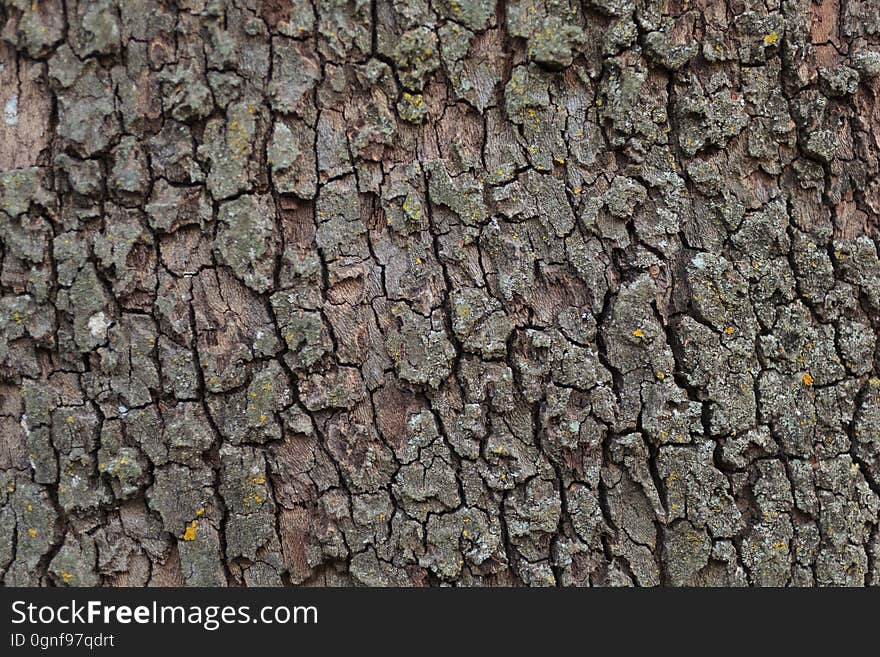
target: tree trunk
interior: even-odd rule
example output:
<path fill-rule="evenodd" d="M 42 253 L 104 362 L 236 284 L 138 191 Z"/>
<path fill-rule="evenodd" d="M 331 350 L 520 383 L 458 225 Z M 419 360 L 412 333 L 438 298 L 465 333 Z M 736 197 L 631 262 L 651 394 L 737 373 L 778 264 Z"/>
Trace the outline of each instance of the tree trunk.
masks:
<path fill-rule="evenodd" d="M 2 0 L 0 60 L 0 484 L 0 578 L 5 585 L 880 585 L 880 260 L 880 0 L 692 0 L 313 0 Z"/>

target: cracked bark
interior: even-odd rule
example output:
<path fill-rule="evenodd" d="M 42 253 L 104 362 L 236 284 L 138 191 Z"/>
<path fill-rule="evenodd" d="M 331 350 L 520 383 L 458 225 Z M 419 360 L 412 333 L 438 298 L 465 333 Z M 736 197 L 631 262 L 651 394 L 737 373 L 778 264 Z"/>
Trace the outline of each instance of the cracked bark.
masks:
<path fill-rule="evenodd" d="M 435 0 L 429 1 L 1 0 L 0 5 L 0 464 L 0 579 L 4 585 L 880 585 L 880 267 L 877 220 L 880 209 L 880 4 L 876 1 Z"/>

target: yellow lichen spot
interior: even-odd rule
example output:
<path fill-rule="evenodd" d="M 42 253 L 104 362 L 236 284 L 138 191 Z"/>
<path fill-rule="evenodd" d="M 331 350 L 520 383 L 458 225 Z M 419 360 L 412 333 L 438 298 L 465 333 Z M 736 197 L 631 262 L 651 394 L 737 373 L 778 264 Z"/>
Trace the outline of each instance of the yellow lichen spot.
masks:
<path fill-rule="evenodd" d="M 420 257 L 416 257 L 415 260 L 416 264 L 421 265 L 423 262 L 421 258 Z"/>
<path fill-rule="evenodd" d="M 764 44 L 769 46 L 777 43 L 779 39 L 779 35 L 776 31 L 772 31 L 763 37 Z"/>
<path fill-rule="evenodd" d="M 33 528 L 29 528 L 27 531 L 28 535 L 32 538 L 36 537 L 38 532 Z"/>
<path fill-rule="evenodd" d="M 252 483 L 256 484 L 257 485 L 261 485 L 265 483 L 265 477 L 262 475 L 258 475 L 252 479 Z"/>
<path fill-rule="evenodd" d="M 468 538 L 469 534 L 467 530 L 463 530 L 462 532 L 462 536 L 465 538 Z"/>
<path fill-rule="evenodd" d="M 259 424 L 261 425 L 265 423 L 268 417 L 269 416 L 265 413 L 261 413 L 259 417 Z"/>
<path fill-rule="evenodd" d="M 641 328 L 636 328 L 632 333 L 633 336 L 637 338 L 643 338 L 646 336 Z"/>
<path fill-rule="evenodd" d="M 206 511 L 205 508 L 200 508 L 196 510 L 196 516 L 200 516 L 204 515 Z"/>
<path fill-rule="evenodd" d="M 576 187 L 574 190 L 574 194 L 576 195 L 580 195 L 582 190 L 581 189 L 580 187 Z"/>
<path fill-rule="evenodd" d="M 62 580 L 63 580 L 65 584 L 69 584 L 72 580 L 74 576 L 70 573 L 66 572 L 62 572 L 61 574 Z"/>
<path fill-rule="evenodd" d="M 196 533 L 197 521 L 193 521 L 186 529 L 182 537 L 184 541 L 193 541 L 196 537 Z"/>
<path fill-rule="evenodd" d="M 265 500 L 260 496 L 254 493 L 253 497 L 254 501 L 258 504 L 262 504 Z"/>
<path fill-rule="evenodd" d="M 378 515 L 380 521 L 385 521 L 386 517 L 386 514 L 384 513 L 380 513 L 379 516 Z"/>
<path fill-rule="evenodd" d="M 778 551 L 783 553 L 788 551 L 788 547 L 787 542 L 783 540 L 780 540 L 773 543 L 773 547 Z"/>
<path fill-rule="evenodd" d="M 271 383 L 266 382 L 262 387 L 264 391 L 270 391 L 272 386 L 271 387 Z"/>
<path fill-rule="evenodd" d="M 26 508 L 28 512 L 33 510 L 33 506 L 31 504 L 27 504 Z"/>
<path fill-rule="evenodd" d="M 665 380 L 666 376 L 664 372 L 663 372 L 659 370 L 655 372 L 655 374 L 656 378 L 661 381 Z"/>
<path fill-rule="evenodd" d="M 802 376 L 802 381 L 805 386 L 812 386 L 814 382 L 814 378 L 812 376 L 809 372 L 805 372 Z"/>
<path fill-rule="evenodd" d="M 726 326 L 725 333 L 728 335 L 732 335 L 735 331 L 735 330 L 733 326 L 728 326 L 727 328 Z"/>
<path fill-rule="evenodd" d="M 69 426 L 70 425 L 74 424 L 75 420 L 73 416 L 67 416 L 66 418 L 66 422 Z"/>

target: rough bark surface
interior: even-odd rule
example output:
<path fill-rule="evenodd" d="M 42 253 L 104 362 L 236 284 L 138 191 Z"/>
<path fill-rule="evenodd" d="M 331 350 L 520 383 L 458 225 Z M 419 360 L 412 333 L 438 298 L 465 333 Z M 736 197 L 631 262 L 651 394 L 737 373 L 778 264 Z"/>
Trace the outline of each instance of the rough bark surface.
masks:
<path fill-rule="evenodd" d="M 4 585 L 880 585 L 880 259 L 880 0 L 510 0 L 180 0 L 1 0 L 0 18 L 0 577 Z"/>

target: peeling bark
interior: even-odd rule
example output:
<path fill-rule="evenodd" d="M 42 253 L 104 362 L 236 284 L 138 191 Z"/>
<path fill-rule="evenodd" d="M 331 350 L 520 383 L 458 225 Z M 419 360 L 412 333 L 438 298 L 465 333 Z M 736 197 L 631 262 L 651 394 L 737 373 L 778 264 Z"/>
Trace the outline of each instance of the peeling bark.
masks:
<path fill-rule="evenodd" d="M 179 0 L 1 0 L 0 22 L 0 580 L 5 585 L 137 586 L 156 585 L 880 585 L 880 232 L 880 2 L 860 1 L 454 0 Z"/>

